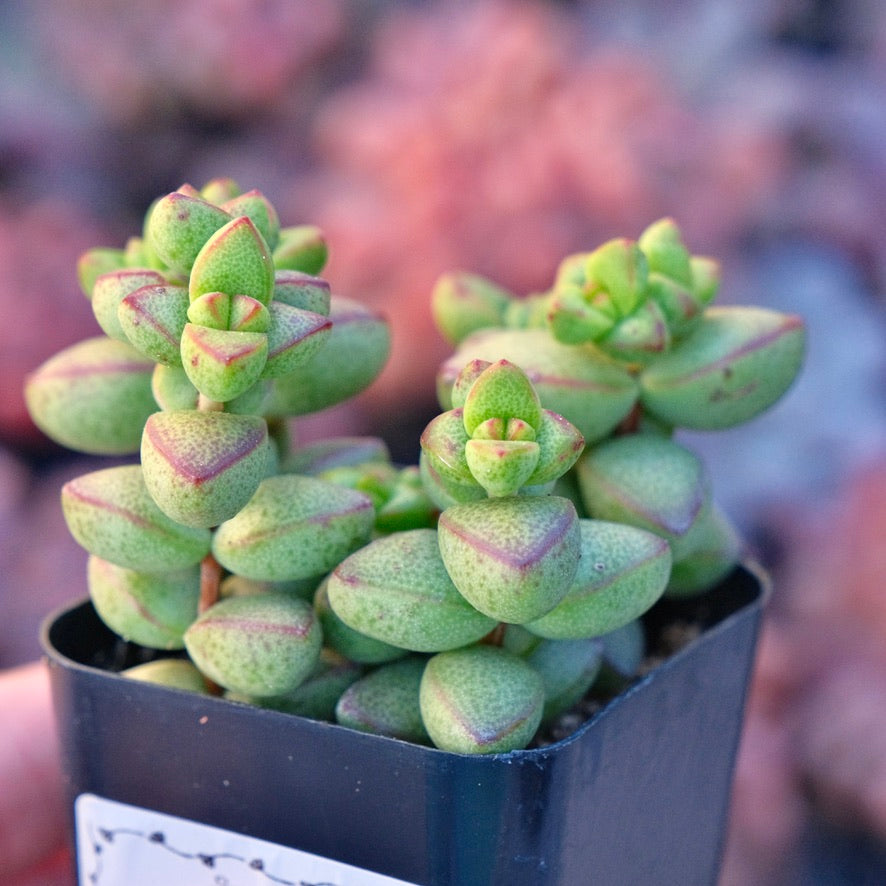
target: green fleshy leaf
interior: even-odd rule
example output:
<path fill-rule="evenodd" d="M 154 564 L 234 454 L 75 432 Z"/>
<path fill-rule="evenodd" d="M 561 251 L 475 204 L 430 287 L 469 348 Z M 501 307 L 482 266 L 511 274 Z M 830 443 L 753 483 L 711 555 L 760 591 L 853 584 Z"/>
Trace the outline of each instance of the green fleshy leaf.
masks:
<path fill-rule="evenodd" d="M 146 485 L 152 497 L 161 509 L 173 519 L 188 526 L 203 527 L 216 526 L 238 513 L 254 494 L 266 472 L 269 457 L 267 427 L 259 416 L 212 412 L 157 412 L 146 422 L 142 436 L 141 457 Z"/>
<path fill-rule="evenodd" d="M 162 275 L 156 271 L 144 268 L 127 268 L 109 272 L 101 275 L 96 279 L 92 293 L 92 306 L 94 314 L 103 331 L 110 337 L 122 341 L 128 341 L 128 337 L 118 318 L 118 307 L 126 296 L 144 286 L 163 286 L 166 282 Z"/>
<path fill-rule="evenodd" d="M 319 586 L 314 597 L 314 607 L 323 629 L 324 641 L 328 646 L 349 660 L 361 664 L 370 665 L 384 663 L 402 658 L 409 654 L 407 650 L 375 638 L 356 630 L 345 623 L 335 612 L 330 605 L 328 595 L 328 577 Z"/>
<path fill-rule="evenodd" d="M 266 305 L 271 301 L 274 285 L 274 267 L 268 247 L 258 230 L 249 218 L 243 216 L 230 221 L 211 235 L 194 260 L 189 280 L 189 293 L 192 302 L 207 293 L 220 292 L 246 295 Z"/>
<path fill-rule="evenodd" d="M 164 411 L 178 411 L 197 410 L 199 403 L 199 392 L 193 385 L 181 365 L 177 366 L 158 364 L 154 369 L 151 384 L 153 396 L 160 409 Z"/>
<path fill-rule="evenodd" d="M 601 636 L 619 628 L 646 612 L 662 595 L 668 582 L 673 559 L 668 542 L 654 533 L 626 524 L 584 518 L 580 523 L 582 556 L 573 583 L 562 601 L 547 614 L 524 625 L 528 630 L 542 637 L 553 639 L 576 639 Z"/>
<path fill-rule="evenodd" d="M 329 283 L 324 279 L 298 271 L 281 269 L 275 270 L 273 303 L 280 303 L 327 316 L 329 316 L 331 308 L 331 289 Z"/>
<path fill-rule="evenodd" d="M 675 282 L 687 287 L 691 285 L 692 279 L 689 254 L 683 243 L 681 232 L 672 218 L 663 218 L 647 227 L 638 239 L 638 245 L 647 259 L 650 271 L 659 273 Z"/>
<path fill-rule="evenodd" d="M 727 576 L 739 562 L 743 547 L 742 539 L 733 524 L 717 506 L 713 505 L 698 520 L 686 540 L 687 553 L 673 566 L 666 593 L 667 597 L 685 597 L 697 595 L 710 589 Z"/>
<path fill-rule="evenodd" d="M 322 632 L 312 608 L 308 602 L 283 594 L 266 594 L 231 598 L 220 601 L 201 614 L 185 632 L 184 639 L 188 653 L 199 669 L 216 683 L 229 690 L 260 698 L 283 695 L 293 691 L 315 671 L 321 652 Z"/>
<path fill-rule="evenodd" d="M 660 309 L 666 320 L 672 338 L 679 338 L 685 335 L 698 320 L 704 306 L 689 286 L 678 283 L 657 273 L 651 273 L 648 286 L 649 297 Z"/>
<path fill-rule="evenodd" d="M 466 431 L 472 436 L 476 427 L 490 418 L 518 418 L 528 423 L 533 429 L 537 428 L 541 417 L 541 407 L 538 395 L 526 375 L 520 367 L 503 358 L 485 369 L 474 382 L 467 395 L 463 409 L 463 418 Z"/>
<path fill-rule="evenodd" d="M 548 410 L 542 410 L 536 440 L 539 447 L 539 456 L 536 468 L 527 480 L 527 485 L 543 485 L 554 481 L 566 473 L 575 463 L 582 453 L 584 446 L 584 439 L 577 429 L 569 422 L 561 416 Z"/>
<path fill-rule="evenodd" d="M 457 753 L 476 754 L 500 753 L 527 747 L 541 722 L 545 695 L 543 682 L 539 674 L 520 658 L 501 648 L 482 645 L 439 653 L 430 659 L 425 668 L 420 688 L 420 707 L 425 726 L 434 744 L 441 749 Z"/>
<path fill-rule="evenodd" d="M 69 481 L 62 487 L 61 500 L 65 520 L 74 539 L 89 552 L 117 565 L 142 572 L 170 571 L 198 564 L 210 550 L 211 539 L 208 530 L 184 526 L 171 519 L 159 509 L 149 494 L 139 465 L 124 465 L 92 472 Z"/>
<path fill-rule="evenodd" d="M 600 342 L 600 348 L 618 358 L 630 361 L 645 361 L 662 354 L 669 348 L 671 341 L 670 333 L 666 317 L 657 303 L 653 301 L 646 301 L 632 314 L 619 321 L 613 328 Z"/>
<path fill-rule="evenodd" d="M 142 426 L 157 407 L 151 392 L 151 375 L 155 365 L 128 344 L 104 337 L 84 340 L 57 353 L 27 377 L 24 389 L 27 408 L 37 427 L 55 441 L 66 447 L 89 454 L 122 455 L 138 452 Z"/>
<path fill-rule="evenodd" d="M 728 306 L 708 308 L 690 334 L 666 355 L 647 368 L 640 377 L 642 404 L 655 416 L 676 426 L 707 430 L 721 429 L 745 422 L 769 408 L 786 392 L 799 372 L 805 352 L 805 327 L 800 317 L 762 308 Z"/>
<path fill-rule="evenodd" d="M 334 722 L 336 705 L 343 692 L 364 674 L 364 668 L 344 659 L 332 650 L 324 647 L 321 651 L 317 664 L 309 676 L 293 690 L 283 695 L 258 698 L 228 691 L 224 697 L 236 701 L 241 701 L 268 709 L 313 719 Z"/>
<path fill-rule="evenodd" d="M 332 331 L 321 351 L 296 370 L 274 380 L 271 398 L 267 406 L 268 416 L 293 416 L 310 414 L 344 401 L 365 389 L 380 373 L 389 355 L 391 342 L 389 325 L 381 315 L 352 300 L 333 295 L 330 316 L 333 322 Z"/>
<path fill-rule="evenodd" d="M 474 383 L 484 371 L 492 365 L 490 361 L 484 360 L 471 360 L 459 371 L 452 385 L 449 399 L 451 408 L 462 409 L 467 396 Z"/>
<path fill-rule="evenodd" d="M 487 498 L 486 490 L 471 476 L 460 482 L 449 475 L 437 471 L 437 464 L 423 449 L 419 459 L 419 469 L 423 487 L 433 504 L 441 511 L 455 504 L 481 500 Z"/>
<path fill-rule="evenodd" d="M 616 238 L 600 246 L 587 257 L 587 277 L 608 292 L 620 316 L 624 317 L 633 313 L 641 303 L 645 291 L 648 269 L 646 258 L 636 242 L 623 238 Z"/>
<path fill-rule="evenodd" d="M 331 607 L 342 621 L 356 631 L 391 645 L 419 652 L 432 652 L 460 647 L 481 639 L 496 625 L 493 619 L 476 611 L 456 588 L 442 561 L 436 533 L 433 529 L 416 529 L 379 538 L 352 554 L 335 568 L 328 579 L 326 590 Z"/>
<path fill-rule="evenodd" d="M 690 261 L 693 291 L 701 304 L 706 305 L 711 303 L 715 297 L 720 283 L 720 266 L 718 262 L 711 258 L 700 256 L 693 256 Z"/>
<path fill-rule="evenodd" d="M 312 225 L 301 225 L 280 229 L 278 243 L 273 253 L 274 266 L 278 269 L 299 271 L 312 275 L 318 274 L 326 264 L 328 253 L 326 241 L 320 229 Z"/>
<path fill-rule="evenodd" d="M 487 327 L 498 327 L 503 325 L 505 313 L 513 297 L 510 293 L 485 278 L 475 274 L 454 272 L 442 275 L 434 285 L 431 296 L 431 311 L 437 328 L 448 342 L 455 345 L 477 329 Z"/>
<path fill-rule="evenodd" d="M 624 683 L 633 678 L 639 673 L 646 653 L 646 632 L 641 619 L 637 619 L 600 637 L 603 647 L 603 671 L 601 675 L 610 686 L 614 684 L 615 691 L 619 690 Z"/>
<path fill-rule="evenodd" d="M 681 556 L 683 540 L 709 502 L 709 483 L 701 460 L 691 451 L 669 439 L 651 434 L 629 434 L 606 441 L 586 451 L 577 463 L 577 472 L 581 494 L 589 513 L 593 517 L 644 528 L 665 538 L 671 543 L 675 561 Z"/>
<path fill-rule="evenodd" d="M 95 247 L 84 252 L 79 258 L 77 264 L 77 277 L 82 293 L 91 300 L 94 285 L 97 278 L 103 274 L 126 267 L 126 258 L 123 250 L 115 248 Z"/>
<path fill-rule="evenodd" d="M 182 364 L 190 381 L 203 395 L 214 401 L 226 402 L 241 395 L 258 381 L 267 359 L 268 345 L 267 336 L 261 333 L 241 332 L 213 329 L 188 322 L 183 333 L 181 343 Z"/>
<path fill-rule="evenodd" d="M 236 196 L 222 203 L 221 207 L 233 218 L 245 216 L 251 220 L 269 247 L 273 251 L 279 241 L 280 223 L 276 210 L 264 194 L 254 189 Z"/>
<path fill-rule="evenodd" d="M 99 616 L 105 624 L 124 639 L 150 648 L 170 650 L 182 648 L 184 632 L 196 618 L 200 591 L 200 571 L 198 566 L 164 573 L 143 573 L 112 564 L 93 555 L 88 559 L 87 578 L 90 596 Z"/>
<path fill-rule="evenodd" d="M 549 293 L 543 292 L 541 293 L 533 293 L 513 301 L 508 305 L 503 324 L 506 329 L 548 329 L 548 311 Z"/>
<path fill-rule="evenodd" d="M 465 446 L 465 457 L 472 475 L 485 490 L 490 497 L 503 496 L 516 494 L 534 472 L 539 458 L 539 447 L 537 443 L 529 441 L 470 439 Z"/>
<path fill-rule="evenodd" d="M 370 499 L 361 493 L 315 478 L 286 474 L 265 478 L 249 502 L 217 529 L 213 541 L 213 552 L 220 563 L 230 571 L 249 578 L 275 581 L 306 578 L 325 574 L 353 551 L 368 542 L 373 528 L 375 513 Z"/>
<path fill-rule="evenodd" d="M 549 722 L 579 702 L 593 685 L 602 666 L 602 644 L 598 638 L 585 638 L 574 640 L 541 640 L 523 659 L 542 677 L 545 693 L 545 702 L 542 718 L 543 723 Z M 510 630 L 519 626 L 510 626 Z"/>
<path fill-rule="evenodd" d="M 123 676 L 132 679 L 164 686 L 171 688 L 204 694 L 208 694 L 207 686 L 205 680 L 193 663 L 186 659 L 174 658 L 162 658 L 128 668 L 121 672 Z"/>
<path fill-rule="evenodd" d="M 574 285 L 557 289 L 550 295 L 547 306 L 547 318 L 552 334 L 559 342 L 572 345 L 599 340 L 611 330 L 617 319 L 617 315 L 608 299 L 602 298 L 592 302 L 587 299 L 582 289 Z"/>
<path fill-rule="evenodd" d="M 425 665 L 425 658 L 412 656 L 406 659 L 381 666 L 352 684 L 343 693 L 336 706 L 336 719 L 339 724 L 368 733 L 387 736 L 410 742 L 426 744 L 430 741 L 423 723 L 419 702 L 419 690 Z"/>
<path fill-rule="evenodd" d="M 156 286 L 148 285 L 128 294 L 121 302 L 118 308 L 118 322 L 127 339 L 143 354 L 160 363 L 171 366 L 181 366 L 180 341 L 186 324 L 189 299 L 185 287 L 160 285 Z"/>
<path fill-rule="evenodd" d="M 190 304 L 187 311 L 187 317 L 192 323 L 212 329 L 263 333 L 268 331 L 271 321 L 268 309 L 260 302 L 248 296 L 238 294 L 232 295 L 222 292 L 210 292 L 199 297 Z"/>
<path fill-rule="evenodd" d="M 470 437 L 465 429 L 462 409 L 454 409 L 443 413 L 431 420 L 422 433 L 420 440 L 422 451 L 436 474 L 445 481 L 451 481 L 460 485 L 472 485 L 476 482 L 466 459 L 465 447 Z"/>
<path fill-rule="evenodd" d="M 387 500 L 376 508 L 375 530 L 380 533 L 401 532 L 409 529 L 424 528 L 435 528 L 439 511 L 425 487 L 418 467 L 413 465 L 402 468 L 398 473 L 397 481 Z"/>
<path fill-rule="evenodd" d="M 513 496 L 454 505 L 441 513 L 438 525 L 438 538 L 441 556 L 455 586 L 476 609 L 497 620 L 512 623 L 523 623 L 539 617 L 553 608 L 567 593 L 577 570 L 581 549 L 578 516 L 571 501 L 553 496 Z"/>
<path fill-rule="evenodd" d="M 229 177 L 216 177 L 208 182 L 200 189 L 199 194 L 203 199 L 211 203 L 218 205 L 235 198 L 242 192 L 235 180 Z"/>
<path fill-rule="evenodd" d="M 283 303 L 272 302 L 269 309 L 271 321 L 268 333 L 268 352 L 267 361 L 261 377 L 265 379 L 280 378 L 288 375 L 313 360 L 329 340 L 333 326 L 332 321 L 325 315 L 302 309 Z"/>
<path fill-rule="evenodd" d="M 362 492 L 370 498 L 376 511 L 390 496 L 399 474 L 398 470 L 393 464 L 377 463 L 333 467 L 318 475 L 321 479 Z"/>
<path fill-rule="evenodd" d="M 200 198 L 176 191 L 156 201 L 150 211 L 146 223 L 146 234 L 154 251 L 169 267 L 182 274 L 190 272 L 196 258 L 209 238 L 218 230 L 231 221 L 231 217 L 222 209 Z"/>

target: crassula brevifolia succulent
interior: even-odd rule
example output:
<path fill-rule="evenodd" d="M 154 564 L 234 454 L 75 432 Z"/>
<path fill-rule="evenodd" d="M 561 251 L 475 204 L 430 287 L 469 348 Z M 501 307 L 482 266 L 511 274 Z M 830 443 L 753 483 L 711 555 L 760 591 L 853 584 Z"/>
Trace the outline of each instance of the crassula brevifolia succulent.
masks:
<path fill-rule="evenodd" d="M 439 370 L 437 395 L 444 410 L 423 431 L 418 465 L 395 466 L 381 439 L 349 437 L 290 448 L 287 420 L 344 401 L 374 380 L 390 350 L 383 318 L 336 294 L 320 276 L 327 246 L 313 226 L 282 228 L 267 197 L 220 178 L 199 191 L 187 184 L 150 206 L 143 231 L 122 249 L 94 248 L 79 263 L 80 280 L 103 334 L 53 356 L 28 378 L 25 397 L 35 421 L 52 439 L 83 452 L 141 458 L 74 479 L 61 492 L 69 531 L 89 553 L 88 585 L 98 615 L 122 638 L 169 654 L 131 670 L 130 677 L 250 703 L 463 753 L 489 753 L 526 747 L 538 731 L 605 678 L 609 685 L 632 674 L 643 652 L 640 618 L 662 595 L 700 595 L 727 574 L 742 553 L 737 533 L 713 502 L 703 464 L 672 436 L 676 427 L 717 429 L 743 422 L 772 405 L 790 385 L 802 362 L 805 329 L 799 319 L 756 308 L 711 307 L 719 275 L 714 261 L 689 255 L 672 220 L 657 221 L 636 240 L 618 239 L 563 261 L 549 292 L 518 298 L 478 275 L 455 273 L 443 276 L 431 296 L 435 320 L 456 353 Z"/>

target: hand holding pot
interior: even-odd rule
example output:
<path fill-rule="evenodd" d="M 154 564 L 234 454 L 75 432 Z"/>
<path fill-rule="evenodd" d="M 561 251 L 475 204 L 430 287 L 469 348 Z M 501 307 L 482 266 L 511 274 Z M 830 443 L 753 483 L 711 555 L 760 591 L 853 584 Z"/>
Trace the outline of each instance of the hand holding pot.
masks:
<path fill-rule="evenodd" d="M 0 882 L 11 886 L 71 886 L 71 874 L 66 841 L 67 818 L 47 676 L 42 664 L 34 663 L 3 672 L 0 676 L 0 708 L 5 712 L 3 736 L 0 746 Z"/>

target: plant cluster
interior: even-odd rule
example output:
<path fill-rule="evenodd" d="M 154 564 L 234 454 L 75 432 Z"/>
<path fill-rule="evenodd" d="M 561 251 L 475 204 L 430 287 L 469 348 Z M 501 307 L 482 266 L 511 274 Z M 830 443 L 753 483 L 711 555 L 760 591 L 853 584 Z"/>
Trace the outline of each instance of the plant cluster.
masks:
<path fill-rule="evenodd" d="M 59 352 L 29 376 L 25 397 L 34 420 L 51 438 L 80 451 L 141 458 L 71 480 L 62 490 L 63 512 L 73 537 L 89 552 L 88 584 L 97 614 L 122 638 L 156 650 L 185 650 L 131 669 L 129 676 L 201 691 L 462 753 L 489 753 L 526 747 L 543 725 L 579 700 L 603 673 L 635 664 L 641 642 L 638 618 L 663 595 L 701 594 L 730 572 L 741 554 L 737 533 L 713 503 L 703 464 L 672 435 L 676 427 L 724 429 L 769 408 L 789 386 L 803 361 L 804 331 L 800 319 L 757 308 L 711 307 L 719 276 L 713 260 L 689 255 L 671 219 L 652 224 L 636 241 L 618 239 L 564 260 L 549 291 L 520 299 L 475 274 L 443 276 L 432 294 L 433 317 L 456 350 L 437 375 L 441 412 L 423 431 L 419 465 L 394 466 L 381 439 L 353 437 L 292 446 L 289 420 L 348 399 L 375 379 L 389 353 L 389 333 L 384 318 L 331 291 L 319 274 L 327 256 L 323 236 L 313 226 L 282 227 L 268 198 L 219 178 L 198 191 L 186 184 L 149 207 L 143 231 L 122 249 L 93 248 L 79 262 L 79 279 L 104 334 Z"/>

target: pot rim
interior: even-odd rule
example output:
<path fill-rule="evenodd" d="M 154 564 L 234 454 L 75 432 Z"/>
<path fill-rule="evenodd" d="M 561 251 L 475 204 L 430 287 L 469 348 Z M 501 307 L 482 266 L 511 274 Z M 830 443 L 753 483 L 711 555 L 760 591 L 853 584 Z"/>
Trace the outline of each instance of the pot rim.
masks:
<path fill-rule="evenodd" d="M 352 729 L 337 723 L 261 707 L 218 696 L 198 695 L 200 703 L 210 706 L 223 705 L 227 710 L 232 705 L 263 717 L 282 718 L 280 722 L 296 719 L 320 733 L 330 729 L 339 735 L 343 730 L 359 741 L 393 743 L 402 751 L 410 747 L 415 752 L 466 758 L 480 765 L 485 761 L 497 765 L 503 762 L 529 762 L 546 758 L 577 742 L 603 718 L 609 715 L 632 696 L 642 691 L 657 674 L 675 668 L 700 642 L 713 642 L 718 635 L 728 630 L 731 623 L 746 616 L 754 607 L 765 608 L 773 590 L 770 575 L 756 560 L 742 560 L 721 583 L 727 583 L 742 575 L 748 586 L 745 600 L 733 606 L 732 611 L 705 624 L 699 634 L 641 676 L 636 677 L 567 736 L 542 746 L 488 754 L 466 754 L 449 751 L 396 738 Z M 59 606 L 45 616 L 40 625 L 39 640 L 48 665 L 114 680 L 129 680 L 118 671 L 81 662 L 60 651 L 52 640 L 52 630 L 60 619 L 85 606 L 91 606 L 91 600 L 86 596 Z M 141 681 L 139 689 L 149 693 L 175 693 L 181 697 L 192 697 L 196 694 L 184 689 Z M 670 601 L 678 605 L 690 603 L 693 598 Z"/>

